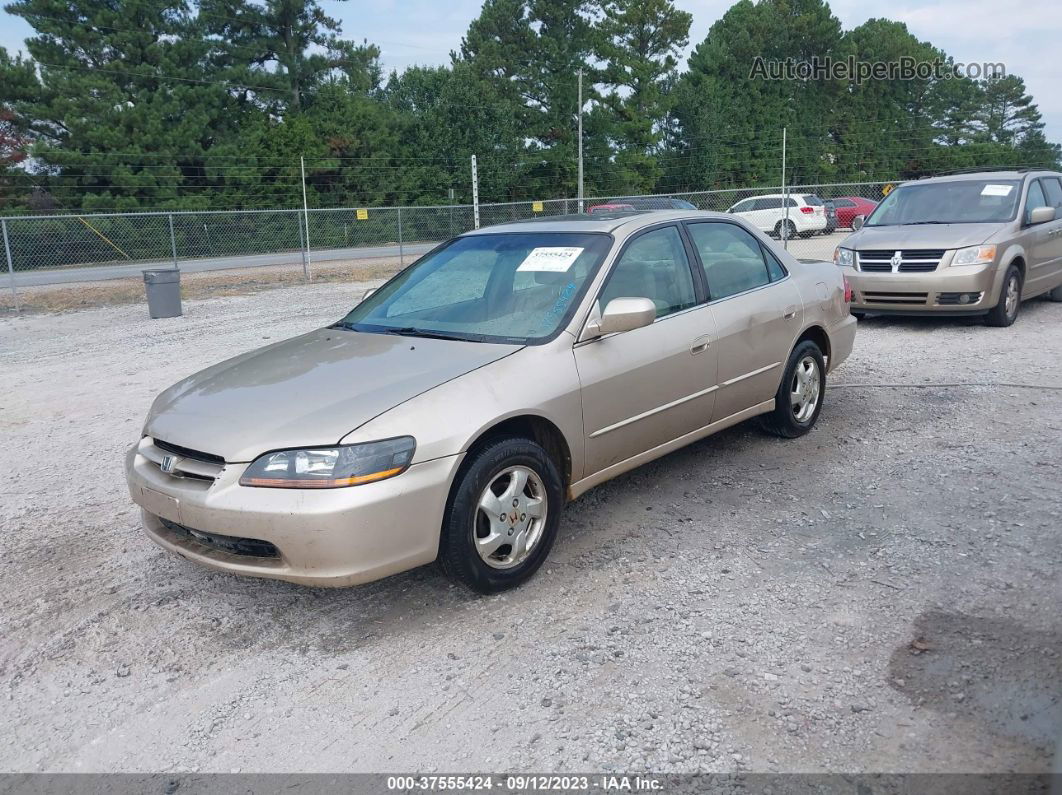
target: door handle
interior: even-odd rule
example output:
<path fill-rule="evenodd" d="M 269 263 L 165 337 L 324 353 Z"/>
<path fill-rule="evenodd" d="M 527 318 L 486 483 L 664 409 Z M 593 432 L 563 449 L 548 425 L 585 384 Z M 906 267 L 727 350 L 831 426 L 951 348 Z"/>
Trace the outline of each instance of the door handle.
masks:
<path fill-rule="evenodd" d="M 694 355 L 698 354 L 708 349 L 710 342 L 709 336 L 705 335 L 695 339 L 691 345 L 690 350 L 691 354 Z"/>
<path fill-rule="evenodd" d="M 795 305 L 791 305 L 786 307 L 783 314 L 783 318 L 786 320 L 789 320 L 796 316 L 797 308 Z"/>

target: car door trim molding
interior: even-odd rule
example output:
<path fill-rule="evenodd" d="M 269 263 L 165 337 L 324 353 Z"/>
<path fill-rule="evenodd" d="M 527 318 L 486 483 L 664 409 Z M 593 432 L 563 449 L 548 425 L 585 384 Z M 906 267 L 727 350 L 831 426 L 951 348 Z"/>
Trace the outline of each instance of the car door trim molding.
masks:
<path fill-rule="evenodd" d="M 619 429 L 667 410 L 671 409 L 695 399 L 711 394 L 719 389 L 719 384 L 707 388 L 646 411 L 600 429 L 591 433 L 588 438 L 593 439 Z"/>
<path fill-rule="evenodd" d="M 782 362 L 776 362 L 728 380 L 719 385 L 721 387 L 728 387 L 747 379 L 764 373 L 781 366 Z"/>
<path fill-rule="evenodd" d="M 765 401 L 735 413 L 688 433 L 600 470 L 570 485 L 568 490 L 569 498 L 574 499 L 591 488 L 616 476 L 669 453 L 700 439 L 755 416 L 772 411 L 775 406 L 775 398 Z"/>

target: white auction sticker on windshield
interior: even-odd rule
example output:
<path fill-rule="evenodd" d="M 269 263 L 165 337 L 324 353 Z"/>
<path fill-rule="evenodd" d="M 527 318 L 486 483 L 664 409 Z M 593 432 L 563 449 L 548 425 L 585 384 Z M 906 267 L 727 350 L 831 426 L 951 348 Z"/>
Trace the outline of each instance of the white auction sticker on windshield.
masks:
<path fill-rule="evenodd" d="M 986 184 L 981 191 L 981 195 L 988 196 L 1008 196 L 1014 186 L 1009 185 L 995 184 Z"/>
<path fill-rule="evenodd" d="M 585 249 L 581 247 L 539 247 L 531 250 L 527 256 L 518 267 L 517 271 L 562 272 L 567 272 L 575 261 Z"/>

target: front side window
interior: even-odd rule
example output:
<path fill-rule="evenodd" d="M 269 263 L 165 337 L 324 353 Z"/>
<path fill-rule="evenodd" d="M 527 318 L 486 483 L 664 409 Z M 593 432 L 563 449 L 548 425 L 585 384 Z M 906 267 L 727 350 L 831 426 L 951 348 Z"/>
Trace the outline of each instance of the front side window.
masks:
<path fill-rule="evenodd" d="M 602 311 L 612 299 L 622 297 L 642 297 L 651 299 L 656 306 L 656 317 L 662 317 L 694 305 L 696 298 L 689 262 L 677 227 L 669 226 L 648 232 L 634 239 L 623 253 L 610 274 L 599 298 Z"/>
<path fill-rule="evenodd" d="M 730 212 L 738 213 L 751 211 L 756 200 L 752 199 L 746 199 L 733 206 Z"/>
<path fill-rule="evenodd" d="M 1041 182 L 1048 204 L 1056 208 L 1062 208 L 1062 186 L 1059 179 L 1053 177 L 1042 179 Z"/>
<path fill-rule="evenodd" d="M 1031 212 L 1036 208 L 1048 206 L 1047 201 L 1039 181 L 1035 181 L 1030 184 L 1026 201 L 1024 218 L 1026 223 L 1030 221 Z"/>
<path fill-rule="evenodd" d="M 734 224 L 713 222 L 691 223 L 688 228 L 703 265 L 711 300 L 723 298 L 768 284 L 771 280 L 764 254 L 758 241 L 746 230 Z"/>
<path fill-rule="evenodd" d="M 975 179 L 971 180 L 952 180 L 934 183 L 911 183 L 898 187 L 885 197 L 866 222 L 867 226 L 882 226 L 961 223 L 998 223 L 1013 219 L 1021 191 L 1021 182 L 1016 180 Z"/>
<path fill-rule="evenodd" d="M 468 235 L 454 240 L 409 267 L 352 310 L 339 325 L 356 331 L 442 337 L 491 342 L 532 343 L 550 338 L 568 318 L 612 245 L 612 237 L 602 233 L 530 232 Z"/>

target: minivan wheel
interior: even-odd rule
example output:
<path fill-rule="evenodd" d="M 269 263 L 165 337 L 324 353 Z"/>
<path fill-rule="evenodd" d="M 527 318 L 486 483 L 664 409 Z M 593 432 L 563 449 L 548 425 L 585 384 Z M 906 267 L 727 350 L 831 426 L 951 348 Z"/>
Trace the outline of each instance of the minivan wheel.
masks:
<path fill-rule="evenodd" d="M 810 340 L 804 340 L 793 350 L 786 365 L 775 399 L 775 409 L 761 418 L 761 426 L 769 433 L 784 438 L 794 438 L 805 434 L 814 426 L 821 411 L 826 383 L 824 358 L 818 346 Z"/>
<path fill-rule="evenodd" d="M 498 439 L 469 454 L 458 475 L 444 515 L 438 560 L 448 575 L 479 593 L 494 593 L 518 586 L 534 574 L 548 555 L 557 534 L 564 500 L 562 481 L 555 464 L 542 447 L 529 439 Z"/>
<path fill-rule="evenodd" d="M 985 323 L 990 326 L 999 327 L 1007 327 L 1013 324 L 1017 317 L 1020 309 L 1022 284 L 1020 271 L 1014 264 L 1007 268 L 998 302 L 988 313 L 985 318 Z"/>

